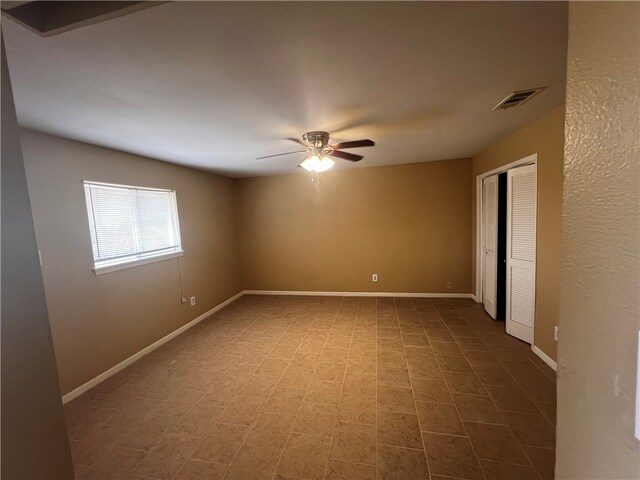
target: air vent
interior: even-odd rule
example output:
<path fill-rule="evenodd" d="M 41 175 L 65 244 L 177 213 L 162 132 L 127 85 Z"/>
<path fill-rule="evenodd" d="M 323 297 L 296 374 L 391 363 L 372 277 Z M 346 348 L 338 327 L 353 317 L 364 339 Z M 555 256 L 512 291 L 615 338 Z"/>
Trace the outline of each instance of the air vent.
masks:
<path fill-rule="evenodd" d="M 500 109 L 505 109 L 521 105 L 525 103 L 542 91 L 547 87 L 541 87 L 539 88 L 529 89 L 525 90 L 517 91 L 511 93 L 504 99 L 493 108 L 492 111 Z"/>

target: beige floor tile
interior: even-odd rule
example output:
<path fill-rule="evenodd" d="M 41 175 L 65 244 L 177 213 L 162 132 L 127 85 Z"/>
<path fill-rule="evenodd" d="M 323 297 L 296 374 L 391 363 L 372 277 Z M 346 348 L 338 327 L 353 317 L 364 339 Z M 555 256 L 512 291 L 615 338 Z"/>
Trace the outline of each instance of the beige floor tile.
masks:
<path fill-rule="evenodd" d="M 376 469 L 374 465 L 370 465 L 347 462 L 339 460 L 330 459 L 327 467 L 325 480 L 376 480 Z"/>
<path fill-rule="evenodd" d="M 425 346 L 429 346 L 429 341 L 424 333 L 416 334 L 407 333 L 402 335 L 402 341 L 405 346 L 418 346 L 420 347 Z"/>
<path fill-rule="evenodd" d="M 328 459 L 331 446 L 331 438 L 320 436 L 315 436 L 292 433 L 284 451 L 277 473 L 285 477 L 291 477 L 315 480 L 323 479 Z"/>
<path fill-rule="evenodd" d="M 473 480 L 483 480 L 483 475 L 468 438 L 463 437 L 437 434 L 424 432 L 424 442 L 431 474 L 438 474 L 456 478 L 461 478 Z"/>
<path fill-rule="evenodd" d="M 228 466 L 224 465 L 194 460 L 189 460 L 181 468 L 174 480 L 222 480 Z"/>
<path fill-rule="evenodd" d="M 376 461 L 376 427 L 372 425 L 365 425 L 342 422 L 337 422 L 335 430 L 332 445 L 330 457 L 334 459 L 375 465 Z"/>
<path fill-rule="evenodd" d="M 494 385 L 516 387 L 517 385 L 513 378 L 506 370 L 501 367 L 477 366 L 474 369 L 476 374 L 485 385 Z"/>
<path fill-rule="evenodd" d="M 456 408 L 453 404 L 422 402 L 416 402 L 417 409 L 421 430 L 429 432 L 453 435 L 459 435 L 466 436 L 466 432 Z"/>
<path fill-rule="evenodd" d="M 434 330 L 426 332 L 430 341 L 435 342 L 454 342 L 454 339 L 448 330 Z"/>
<path fill-rule="evenodd" d="M 435 362 L 435 355 L 433 349 L 429 346 L 417 347 L 419 346 L 404 346 L 404 353 L 408 362 L 414 362 L 426 361 Z"/>
<path fill-rule="evenodd" d="M 320 354 L 300 351 L 297 351 L 290 361 L 290 367 L 292 368 L 311 369 L 315 369 L 318 363 L 320 358 Z"/>
<path fill-rule="evenodd" d="M 364 331 L 360 330 L 354 332 L 353 337 L 353 344 L 370 344 L 375 345 L 376 343 L 377 336 L 375 331 Z"/>
<path fill-rule="evenodd" d="M 87 466 L 85 472 L 83 473 L 74 467 L 76 478 L 84 480 L 119 480 L 130 475 L 130 473 L 140 461 L 144 461 L 144 459 L 147 455 L 144 451 L 127 449 L 116 447 L 110 450 L 110 455 L 103 457 L 91 467 Z M 163 471 L 158 472 L 163 476 Z M 158 466 L 158 471 L 161 467 L 162 466 Z"/>
<path fill-rule="evenodd" d="M 542 480 L 551 480 L 554 478 L 555 470 L 555 449 L 524 446 L 524 448 L 528 456 L 536 469 Z"/>
<path fill-rule="evenodd" d="M 289 435 L 293 428 L 293 425 L 296 419 L 295 415 L 286 415 L 274 413 L 263 412 L 257 419 L 255 424 L 250 431 L 245 441 L 245 444 L 257 447 L 272 448 L 284 448 Z"/>
<path fill-rule="evenodd" d="M 366 344 L 352 344 L 350 348 L 349 353 L 350 357 L 355 356 L 364 356 L 370 358 L 375 358 L 377 349 L 376 345 Z"/>
<path fill-rule="evenodd" d="M 423 439 L 432 462 L 431 480 L 451 480 L 455 478 L 483 478 L 471 445 L 476 445 L 487 480 L 533 477 L 533 468 L 542 479 L 553 479 L 554 449 L 520 444 L 553 445 L 555 416 L 555 373 L 518 342 L 504 334 L 476 303 L 464 299 L 293 297 L 245 296 L 64 408 L 78 480 L 138 478 L 133 474 L 138 462 L 147 475 L 178 480 L 214 480 L 223 476 L 231 462 L 228 478 L 272 477 L 281 480 L 314 478 L 350 479 L 369 478 L 427 478 Z M 308 435 L 293 431 L 297 420 L 297 429 L 326 435 Z M 377 469 L 370 455 L 377 442 Z M 193 446 L 192 459 L 184 458 Z"/>
<path fill-rule="evenodd" d="M 355 423 L 376 425 L 376 400 L 374 397 L 355 394 L 346 394 L 342 396 L 338 409 L 338 421 Z"/>
<path fill-rule="evenodd" d="M 557 408 L 556 403 L 538 402 L 536 404 L 548 420 L 550 421 L 552 425 L 556 425 L 557 420 L 556 419 Z M 518 412 L 521 413 L 533 413 L 531 412 Z"/>
<path fill-rule="evenodd" d="M 317 367 L 314 374 L 314 378 L 326 381 L 337 382 L 341 382 L 343 381 L 346 365 L 347 364 L 335 363 L 324 363 L 320 362 Z"/>
<path fill-rule="evenodd" d="M 430 343 L 432 349 L 435 354 L 454 355 L 463 355 L 462 351 L 457 344 L 453 341 L 444 342 L 431 340 Z"/>
<path fill-rule="evenodd" d="M 487 351 L 471 350 L 465 351 L 465 355 L 470 365 L 475 366 L 484 366 L 495 367 L 500 366 L 499 362 L 493 355 L 493 354 Z"/>
<path fill-rule="evenodd" d="M 383 444 L 402 447 L 423 449 L 420 433 L 420 429 L 417 415 L 380 411 L 379 410 L 377 422 L 378 443 Z"/>
<path fill-rule="evenodd" d="M 221 464 L 229 464 L 241 446 L 250 428 L 245 426 L 218 423 L 213 427 L 204 441 L 200 443 L 192 455 L 192 459 Z"/>
<path fill-rule="evenodd" d="M 437 354 L 436 357 L 441 369 L 444 371 L 448 371 L 470 373 L 474 373 L 470 365 L 464 356 L 454 355 L 447 355 Z"/>
<path fill-rule="evenodd" d="M 346 364 L 349 353 L 349 349 L 345 348 L 326 347 L 323 351 L 320 358 L 320 362 Z"/>
<path fill-rule="evenodd" d="M 272 413 L 289 414 L 295 415 L 298 411 L 305 395 L 305 390 L 297 390 L 276 388 L 263 407 L 263 411 Z"/>
<path fill-rule="evenodd" d="M 407 362 L 403 351 L 384 350 L 377 352 L 377 360 L 378 366 L 386 368 L 391 367 L 402 368 L 406 368 Z"/>
<path fill-rule="evenodd" d="M 412 378 L 412 385 L 415 398 L 418 401 L 446 403 L 453 403 L 453 401 L 446 384 L 443 380 L 426 379 L 418 378 Z"/>
<path fill-rule="evenodd" d="M 133 470 L 135 474 L 147 477 L 163 480 L 170 480 L 175 476 L 197 447 L 199 440 L 193 438 L 186 435 L 177 435 L 169 434 L 164 437 L 159 442 Z"/>
<path fill-rule="evenodd" d="M 337 412 L 337 407 L 333 405 L 317 404 L 304 402 L 298 414 L 293 428 L 295 432 L 311 435 L 319 435 L 331 437 L 336 420 Z"/>
<path fill-rule="evenodd" d="M 275 473 L 282 451 L 281 449 L 263 448 L 244 445 L 240 450 L 232 462 L 224 479 L 233 480 L 256 480 L 271 479 Z"/>
<path fill-rule="evenodd" d="M 347 373 L 344 378 L 343 393 L 351 393 L 372 396 L 376 396 L 376 376 L 372 375 L 365 375 L 353 373 Z"/>
<path fill-rule="evenodd" d="M 411 378 L 420 378 L 440 380 L 445 379 L 439 366 L 435 360 L 423 360 L 421 361 L 412 361 L 408 362 L 408 367 L 409 373 Z"/>
<path fill-rule="evenodd" d="M 279 377 L 273 376 L 255 374 L 251 377 L 240 390 L 239 395 L 244 396 L 244 395 L 269 397 L 277 384 Z"/>
<path fill-rule="evenodd" d="M 490 460 L 500 462 L 524 465 L 528 465 L 529 462 L 521 447 L 507 425 L 498 425 L 468 422 L 464 422 L 465 427 L 478 458 L 482 460 Z"/>
<path fill-rule="evenodd" d="M 424 450 L 402 448 L 385 445 L 378 445 L 377 454 L 377 463 L 378 479 L 382 480 L 429 479 L 429 471 L 426 460 Z"/>
<path fill-rule="evenodd" d="M 376 359 L 365 357 L 353 356 L 348 359 L 346 370 L 347 373 L 352 373 L 370 375 L 376 375 Z"/>
<path fill-rule="evenodd" d="M 267 357 L 259 366 L 255 371 L 256 374 L 261 375 L 267 375 L 279 377 L 284 371 L 287 367 L 289 363 L 288 359 L 273 357 Z"/>
<path fill-rule="evenodd" d="M 530 413 L 534 414 L 539 412 L 536 406 L 529 398 L 521 388 L 517 387 L 513 388 L 509 387 L 486 385 L 485 388 L 496 405 L 499 410 L 505 412 Z"/>
<path fill-rule="evenodd" d="M 502 416 L 489 397 L 475 395 L 457 394 L 452 394 L 454 402 L 462 420 L 478 422 L 501 424 L 505 423 Z"/>
<path fill-rule="evenodd" d="M 403 346 L 402 341 L 400 336 L 396 337 L 382 337 L 378 336 L 377 341 L 377 349 L 380 351 L 388 350 L 395 351 L 401 350 Z"/>
<path fill-rule="evenodd" d="M 155 446 L 165 433 L 168 433 L 173 426 L 177 421 L 176 417 L 160 416 L 151 415 L 136 423 L 132 423 L 121 436 L 118 441 L 118 446 L 128 448 L 148 451 Z"/>
<path fill-rule="evenodd" d="M 342 394 L 342 382 L 334 382 L 322 380 L 318 378 L 313 378 L 310 383 L 305 395 L 304 400 L 307 402 L 334 405 L 338 405 Z"/>
<path fill-rule="evenodd" d="M 530 466 L 514 465 L 482 460 L 484 461 L 480 461 L 481 466 L 487 480 L 539 480 L 539 476 L 534 468 Z"/>
<path fill-rule="evenodd" d="M 481 395 L 488 395 L 480 379 L 474 373 L 448 372 L 443 372 L 447 385 L 452 393 L 457 393 Z"/>
<path fill-rule="evenodd" d="M 508 412 L 504 412 L 503 414 L 507 423 L 510 427 L 522 445 L 551 448 L 555 448 L 555 430 L 546 418 L 540 414 L 529 414 Z"/>
<path fill-rule="evenodd" d="M 251 425 L 256 420 L 268 398 L 261 396 L 238 395 L 224 410 L 221 415 L 221 421 L 242 425 Z"/>
<path fill-rule="evenodd" d="M 201 402 L 192 407 L 187 413 L 177 420 L 175 424 L 170 428 L 169 432 L 175 434 L 184 434 L 195 437 L 205 437 L 209 431 L 221 418 L 225 407 L 212 404 L 205 402 Z"/>
<path fill-rule="evenodd" d="M 409 388 L 386 387 L 379 384 L 377 392 L 377 406 L 378 410 L 390 411 L 393 412 L 415 414 L 416 412 L 415 403 L 413 391 Z"/>
<path fill-rule="evenodd" d="M 352 340 L 352 336 L 348 335 L 341 335 L 331 334 L 328 338 L 326 345 L 326 347 L 339 348 L 349 348 Z"/>
<path fill-rule="evenodd" d="M 277 384 L 279 388 L 306 390 L 313 375 L 313 369 L 294 367 L 290 366 L 285 371 Z"/>
<path fill-rule="evenodd" d="M 386 367 L 377 366 L 377 380 L 378 386 L 382 386 L 406 388 L 411 388 L 411 384 L 409 378 L 409 374 L 408 370 L 404 368 Z"/>

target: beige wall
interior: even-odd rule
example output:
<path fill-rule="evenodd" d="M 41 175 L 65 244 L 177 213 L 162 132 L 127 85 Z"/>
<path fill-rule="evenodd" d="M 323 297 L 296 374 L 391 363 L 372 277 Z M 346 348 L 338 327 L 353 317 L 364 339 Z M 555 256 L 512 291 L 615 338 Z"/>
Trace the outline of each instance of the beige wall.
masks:
<path fill-rule="evenodd" d="M 241 290 L 236 232 L 235 181 L 208 173 L 22 129 L 21 136 L 38 243 L 43 259 L 43 274 L 62 392 L 67 393 L 210 309 Z M 197 297 L 197 306 L 181 305 L 178 258 L 96 276 L 92 272 L 92 254 L 82 180 L 176 189 L 183 246 L 186 252 L 182 260 L 185 295 Z"/>
<path fill-rule="evenodd" d="M 1 476 L 2 480 L 33 479 L 73 479 L 73 471 L 64 421 L 50 327 L 49 323 L 25 174 L 12 92 L 7 67 L 3 42 L 1 52 L 2 74 L 1 103 L 2 107 L 1 198 L 2 240 L 1 297 L 1 441 L 2 447 Z"/>
<path fill-rule="evenodd" d="M 554 327 L 558 322 L 558 308 L 560 277 L 561 227 L 564 144 L 564 106 L 556 109 L 473 157 L 474 192 L 473 197 L 473 278 L 475 292 L 476 216 L 476 176 L 536 153 L 538 157 L 538 201 L 536 275 L 536 312 L 534 332 L 534 344 L 552 359 L 556 360 L 556 343 L 554 339 Z"/>
<path fill-rule="evenodd" d="M 640 3 L 571 2 L 569 13 L 569 27 L 565 164 L 560 312 L 557 448 L 556 479 L 640 479 L 640 443 L 634 436 L 638 331 L 640 327 L 639 291 L 640 287 Z M 615 393 L 616 374 L 620 391 Z"/>
<path fill-rule="evenodd" d="M 329 172 L 322 174 L 320 184 L 311 183 L 309 175 L 299 174 L 244 179 L 239 181 L 240 233 L 243 281 L 246 289 L 284 290 L 467 293 L 471 291 L 470 251 L 471 231 L 471 161 L 467 159 Z M 372 273 L 379 274 L 379 283 L 371 283 Z M 447 290 L 447 281 L 452 281 L 453 289 Z"/>

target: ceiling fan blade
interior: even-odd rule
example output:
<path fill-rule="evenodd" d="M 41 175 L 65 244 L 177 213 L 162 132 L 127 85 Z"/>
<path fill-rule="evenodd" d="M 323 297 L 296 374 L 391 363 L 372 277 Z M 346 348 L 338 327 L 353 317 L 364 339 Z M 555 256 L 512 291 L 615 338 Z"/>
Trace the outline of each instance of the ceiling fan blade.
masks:
<path fill-rule="evenodd" d="M 339 150 L 335 150 L 329 155 L 331 156 L 351 161 L 355 162 L 360 161 L 363 157 L 364 156 L 349 153 L 340 151 Z"/>
<path fill-rule="evenodd" d="M 297 143 L 305 147 L 308 147 L 308 145 L 301 140 L 294 138 L 289 137 L 289 138 L 286 139 Z"/>
<path fill-rule="evenodd" d="M 375 142 L 371 140 L 367 139 L 363 139 L 363 140 L 343 142 L 332 145 L 331 146 L 335 149 L 355 148 L 375 146 Z"/>
<path fill-rule="evenodd" d="M 297 151 L 289 152 L 277 154 L 264 156 L 258 157 L 255 159 L 263 159 L 281 156 L 300 153 L 305 153 L 308 151 L 306 150 L 301 150 Z"/>

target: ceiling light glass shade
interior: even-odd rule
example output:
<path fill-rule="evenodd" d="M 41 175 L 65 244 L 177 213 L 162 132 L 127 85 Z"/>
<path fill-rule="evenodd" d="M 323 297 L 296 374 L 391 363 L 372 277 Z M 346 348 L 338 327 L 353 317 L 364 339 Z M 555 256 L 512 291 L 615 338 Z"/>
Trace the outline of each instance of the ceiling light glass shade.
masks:
<path fill-rule="evenodd" d="M 312 155 L 304 160 L 300 165 L 302 167 L 309 171 L 318 173 L 326 171 L 330 169 L 335 163 L 334 161 L 329 158 L 325 156 L 320 157 L 316 155 Z"/>

